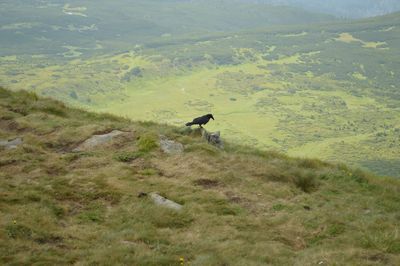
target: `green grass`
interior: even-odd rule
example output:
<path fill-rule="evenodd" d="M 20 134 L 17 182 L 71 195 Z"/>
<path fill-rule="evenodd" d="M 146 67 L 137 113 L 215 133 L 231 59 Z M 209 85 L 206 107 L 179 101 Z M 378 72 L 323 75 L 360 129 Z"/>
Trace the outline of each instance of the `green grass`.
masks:
<path fill-rule="evenodd" d="M 0 210 L 0 264 L 107 264 L 146 265 L 178 265 L 181 257 L 190 265 L 289 265 L 293 264 L 310 265 L 320 263 L 347 265 L 400 264 L 399 235 L 399 208 L 400 182 L 395 179 L 377 177 L 343 165 L 330 164 L 319 160 L 291 158 L 274 151 L 259 150 L 249 146 L 242 146 L 227 142 L 224 150 L 215 150 L 194 132 L 183 132 L 177 127 L 145 122 L 135 122 L 109 115 L 102 115 L 69 108 L 60 103 L 24 92 L 11 92 L 0 88 L 0 138 L 23 137 L 24 144 L 13 150 L 2 150 L 0 154 Z M 73 153 L 71 148 L 97 132 L 107 132 L 111 129 L 123 130 L 127 135 L 88 152 Z M 142 192 L 156 192 L 183 205 L 182 211 L 178 212 L 155 206 L 149 198 L 137 196 Z M 160 134 L 186 145 L 184 154 L 170 156 L 163 153 L 157 146 Z M 63 115 L 48 111 L 48 107 L 56 107 Z"/>
<path fill-rule="evenodd" d="M 139 152 L 146 153 L 147 153 L 153 150 L 158 147 L 158 144 L 157 135 L 148 133 L 141 136 L 140 137 L 137 144 L 138 144 L 138 146 Z"/>
<path fill-rule="evenodd" d="M 123 162 L 130 162 L 134 160 L 143 156 L 145 154 L 142 152 L 122 152 L 117 154 L 113 157 L 118 161 Z"/>

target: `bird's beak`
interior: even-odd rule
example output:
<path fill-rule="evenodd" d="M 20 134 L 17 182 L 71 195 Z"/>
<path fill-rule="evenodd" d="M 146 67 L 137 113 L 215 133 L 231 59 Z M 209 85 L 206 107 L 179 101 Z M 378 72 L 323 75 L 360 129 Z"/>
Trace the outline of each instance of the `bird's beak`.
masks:
<path fill-rule="evenodd" d="M 215 120 L 213 116 L 210 117 L 214 120 Z"/>

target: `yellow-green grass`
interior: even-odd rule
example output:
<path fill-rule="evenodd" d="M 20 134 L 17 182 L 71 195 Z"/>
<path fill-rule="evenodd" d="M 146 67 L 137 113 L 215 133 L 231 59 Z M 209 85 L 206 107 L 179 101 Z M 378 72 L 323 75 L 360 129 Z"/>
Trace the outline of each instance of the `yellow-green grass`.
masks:
<path fill-rule="evenodd" d="M 383 46 L 387 46 L 387 43 L 385 42 L 366 42 L 360 39 L 356 38 L 352 35 L 349 33 L 341 33 L 335 40 L 347 43 L 361 43 L 363 48 L 385 49 L 390 49 L 387 47 L 380 47 Z"/>
<path fill-rule="evenodd" d="M 265 136 L 272 134 L 277 118 L 272 115 L 266 116 L 256 116 L 254 105 L 260 94 L 252 96 L 244 96 L 238 93 L 227 92 L 216 88 L 216 76 L 221 73 L 228 71 L 235 71 L 244 70 L 248 73 L 257 73 L 261 71 L 252 64 L 226 68 L 214 69 L 210 70 L 206 69 L 177 76 L 156 79 L 143 82 L 139 82 L 128 87 L 125 91 L 127 97 L 124 102 L 110 103 L 104 103 L 104 107 L 95 109 L 104 112 L 109 112 L 130 118 L 139 117 L 144 120 L 152 120 L 165 122 L 176 125 L 182 125 L 195 117 L 203 114 L 212 112 L 216 115 L 217 119 L 215 123 L 211 123 L 206 127 L 212 130 L 219 130 L 227 133 L 234 138 L 243 138 L 242 136 L 250 135 L 253 138 L 261 141 L 261 143 L 272 144 Z M 207 101 L 212 106 L 198 107 L 189 105 L 188 102 Z M 173 112 L 171 116 L 163 117 L 162 111 L 169 111 Z M 231 101 L 232 97 L 237 101 Z M 241 135 L 237 137 L 237 132 Z"/>
<path fill-rule="evenodd" d="M 135 122 L 109 115 L 88 113 L 81 110 L 68 108 L 63 104 L 25 92 L 11 92 L 0 88 L 0 139 L 22 137 L 25 142 L 15 150 L 0 150 L 0 265 L 38 264 L 163 265 L 179 265 L 181 257 L 189 265 L 309 265 L 318 264 L 363 265 L 396 265 L 400 264 L 399 207 L 400 184 L 398 180 L 373 176 L 357 170 L 316 160 L 290 158 L 279 153 L 226 143 L 224 151 L 217 149 L 204 142 L 196 132 L 166 125 L 146 122 Z M 72 149 L 92 135 L 113 130 L 118 129 L 127 133 L 107 144 L 86 152 L 73 153 Z M 185 206 L 180 213 L 155 206 L 147 197 L 137 197 L 139 193 L 154 191 Z M 169 156 L 161 152 L 157 144 L 159 134 L 185 144 L 185 150 L 182 154 Z M 137 154 L 128 160 L 126 154 Z"/>
<path fill-rule="evenodd" d="M 268 106 L 265 107 L 267 111 L 260 114 L 254 106 L 261 97 L 269 97 L 269 92 L 282 90 L 279 85 L 275 85 L 273 80 L 266 81 L 267 90 L 248 95 L 243 95 L 233 92 L 227 92 L 216 88 L 216 76 L 221 73 L 241 71 L 254 74 L 262 73 L 259 69 L 250 64 L 209 70 L 205 69 L 165 78 L 135 83 L 126 89 L 127 97 L 124 102 L 104 103 L 106 107 L 102 108 L 95 107 L 96 110 L 113 113 L 130 118 L 140 117 L 145 120 L 161 121 L 174 125 L 182 125 L 196 116 L 210 112 L 216 114 L 217 120 L 206 126 L 211 130 L 221 130 L 227 139 L 255 145 L 259 147 L 280 148 L 272 139 L 286 137 L 286 132 L 278 129 L 277 125 L 283 113 Z M 311 116 L 315 113 L 302 110 L 304 103 L 318 102 L 319 97 L 338 97 L 345 100 L 348 109 L 356 113 L 364 113 L 366 105 L 373 105 L 379 108 L 385 108 L 371 97 L 357 97 L 343 91 L 314 91 L 308 90 L 306 95 L 286 95 L 277 97 L 281 106 L 290 110 L 295 113 L 300 113 Z M 304 144 L 292 146 L 286 151 L 291 155 L 310 157 L 332 158 L 329 146 L 336 142 L 351 140 L 357 143 L 373 133 L 357 133 L 350 136 L 328 137 L 323 140 L 317 140 Z M 188 101 L 205 100 L 211 105 L 203 107 L 195 107 L 187 105 Z M 337 156 L 336 161 L 346 161 L 346 158 L 341 158 Z M 313 127 L 318 128 L 319 121 L 315 121 Z"/>

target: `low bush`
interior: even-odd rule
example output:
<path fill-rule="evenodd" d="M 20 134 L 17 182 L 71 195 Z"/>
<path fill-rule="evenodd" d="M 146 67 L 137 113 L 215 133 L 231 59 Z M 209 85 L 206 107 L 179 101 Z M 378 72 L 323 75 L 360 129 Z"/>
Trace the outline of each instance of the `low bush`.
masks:
<path fill-rule="evenodd" d="M 143 153 L 151 152 L 152 151 L 158 147 L 158 139 L 156 135 L 148 133 L 141 136 L 140 137 L 137 144 L 138 144 L 139 151 Z"/>

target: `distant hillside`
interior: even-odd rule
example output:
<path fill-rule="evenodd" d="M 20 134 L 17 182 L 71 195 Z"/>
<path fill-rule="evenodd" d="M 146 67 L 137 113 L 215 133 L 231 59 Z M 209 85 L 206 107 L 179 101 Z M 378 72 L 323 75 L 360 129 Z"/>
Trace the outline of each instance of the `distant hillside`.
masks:
<path fill-rule="evenodd" d="M 71 264 L 126 265 L 400 265 L 399 205 L 400 197 L 400 180 L 371 176 L 361 171 L 316 160 L 291 158 L 272 151 L 263 151 L 226 142 L 223 151 L 208 144 L 198 135 L 198 131 L 151 123 L 135 122 L 105 114 L 96 114 L 69 108 L 57 101 L 41 98 L 29 92 L 11 92 L 0 88 L 0 265 L 67 265 Z M 155 192 L 183 206 L 179 212 L 154 204 L 149 192 Z M 162 152 L 160 138 L 170 144 L 182 143 L 185 150 L 172 154 Z M 103 144 L 85 140 L 95 135 L 103 135 L 120 129 L 117 138 L 102 138 Z"/>
<path fill-rule="evenodd" d="M 287 5 L 291 6 L 298 7 L 315 12 L 319 12 L 334 15 L 338 17 L 353 18 L 362 18 L 383 15 L 390 13 L 395 12 L 400 10 L 400 2 L 397 0 L 255 0 L 251 2 L 260 3 L 265 3 L 283 5 Z M 248 0 L 245 2 L 249 2 Z"/>
<path fill-rule="evenodd" d="M 85 49 L 85 53 L 94 53 L 101 49 L 122 49 L 127 45 L 139 45 L 155 39 L 174 37 L 184 34 L 191 34 L 197 36 L 215 32 L 229 32 L 275 25 L 293 25 L 335 20 L 332 16 L 316 14 L 293 7 L 281 7 L 263 4 L 240 3 L 228 1 L 200 0 L 196 1 L 166 0 L 128 0 L 108 1 L 104 0 L 90 1 L 22 1 L 9 0 L 0 2 L 0 55 L 21 54 L 46 54 L 51 55 L 63 53 L 67 47 L 77 47 Z"/>

